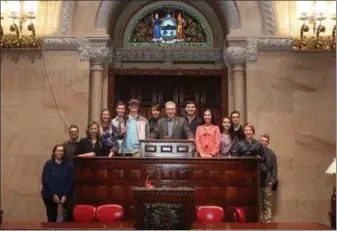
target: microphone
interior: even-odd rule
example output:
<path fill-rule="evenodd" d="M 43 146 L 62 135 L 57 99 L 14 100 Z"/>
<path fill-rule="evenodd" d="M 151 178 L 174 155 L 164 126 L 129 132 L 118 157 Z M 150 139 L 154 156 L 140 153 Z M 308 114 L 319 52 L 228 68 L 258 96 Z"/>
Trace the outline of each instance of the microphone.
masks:
<path fill-rule="evenodd" d="M 153 176 L 151 175 L 157 171 L 155 170 L 153 171 L 146 177 L 145 186 L 147 188 L 153 188 L 154 187 L 149 179 L 150 176 Z"/>

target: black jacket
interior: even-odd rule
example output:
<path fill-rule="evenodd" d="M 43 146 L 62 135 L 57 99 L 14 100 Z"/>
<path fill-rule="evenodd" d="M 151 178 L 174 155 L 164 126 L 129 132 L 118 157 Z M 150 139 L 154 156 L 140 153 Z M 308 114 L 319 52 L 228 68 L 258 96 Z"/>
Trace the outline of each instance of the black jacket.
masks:
<path fill-rule="evenodd" d="M 271 149 L 267 148 L 266 149 L 267 164 L 268 174 L 268 180 L 267 178 L 268 183 L 271 182 L 272 182 L 273 187 L 277 184 L 278 180 L 277 181 L 278 176 L 278 172 L 277 159 L 276 155 Z"/>
<path fill-rule="evenodd" d="M 161 117 L 155 118 L 151 117 L 149 118 L 148 119 L 148 120 L 150 128 L 150 132 L 151 134 L 157 125 L 158 123 L 158 121 L 160 118 Z"/>
<path fill-rule="evenodd" d="M 267 162 L 266 151 L 265 149 L 260 142 L 254 139 L 253 139 L 251 143 L 249 143 L 245 140 L 243 140 L 239 141 L 235 147 L 232 152 L 232 156 L 244 157 L 247 156 L 257 156 L 259 155 L 261 159 L 260 168 L 260 187 L 264 187 L 267 186 L 266 183 L 266 178 L 268 175 Z"/>

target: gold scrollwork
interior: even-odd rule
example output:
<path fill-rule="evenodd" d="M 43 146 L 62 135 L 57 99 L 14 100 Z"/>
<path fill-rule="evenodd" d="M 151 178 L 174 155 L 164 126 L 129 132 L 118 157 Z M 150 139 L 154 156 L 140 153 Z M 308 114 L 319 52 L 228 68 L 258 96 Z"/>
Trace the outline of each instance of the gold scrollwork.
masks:
<path fill-rule="evenodd" d="M 6 34 L 0 37 L 0 48 L 15 49 L 41 49 L 42 47 L 43 41 L 41 37 L 31 36 L 17 36 L 13 34 Z"/>
<path fill-rule="evenodd" d="M 296 51 L 335 51 L 336 49 L 336 39 L 333 37 L 306 37 L 304 36 L 301 38 L 294 39 L 293 45 L 293 49 Z"/>

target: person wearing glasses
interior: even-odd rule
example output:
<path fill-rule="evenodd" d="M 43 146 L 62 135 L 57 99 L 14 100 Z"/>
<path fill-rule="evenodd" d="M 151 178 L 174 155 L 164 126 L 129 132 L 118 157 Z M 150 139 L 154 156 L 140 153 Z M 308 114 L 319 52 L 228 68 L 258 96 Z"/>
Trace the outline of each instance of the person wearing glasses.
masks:
<path fill-rule="evenodd" d="M 64 162 L 72 168 L 73 168 L 73 159 L 74 153 L 79 143 L 79 129 L 77 125 L 73 124 L 69 126 L 69 140 L 68 140 L 63 143 L 64 151 Z M 74 205 L 73 202 L 73 189 L 72 189 L 67 201 L 68 207 L 68 211 L 65 218 L 66 221 L 73 221 L 72 213 Z"/>
<path fill-rule="evenodd" d="M 48 222 L 56 222 L 58 214 L 58 208 L 60 205 L 63 209 L 67 209 L 69 205 L 69 199 L 72 195 L 73 185 L 73 169 L 69 165 L 65 163 L 64 158 L 65 158 L 64 153 L 65 150 L 62 144 L 57 144 L 59 145 L 55 145 L 52 151 L 51 159 L 46 162 L 43 168 L 42 177 L 42 186 L 41 195 L 45 205 L 47 214 Z"/>
<path fill-rule="evenodd" d="M 65 163 L 72 167 L 73 167 L 73 158 L 75 150 L 78 145 L 79 141 L 79 129 L 77 125 L 72 124 L 69 128 L 69 140 L 65 141 L 63 144 L 65 148 Z"/>

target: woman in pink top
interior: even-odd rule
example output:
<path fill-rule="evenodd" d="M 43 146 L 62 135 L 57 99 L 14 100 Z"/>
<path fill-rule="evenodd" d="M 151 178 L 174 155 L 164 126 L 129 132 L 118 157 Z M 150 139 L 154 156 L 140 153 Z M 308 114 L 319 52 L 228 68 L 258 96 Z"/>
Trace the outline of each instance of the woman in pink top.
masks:
<path fill-rule="evenodd" d="M 199 153 L 201 157 L 215 157 L 219 156 L 220 144 L 220 132 L 219 127 L 215 125 L 215 119 L 210 109 L 206 109 L 203 115 L 203 119 L 202 124 L 197 127 L 196 136 L 195 135 L 196 148 Z"/>

